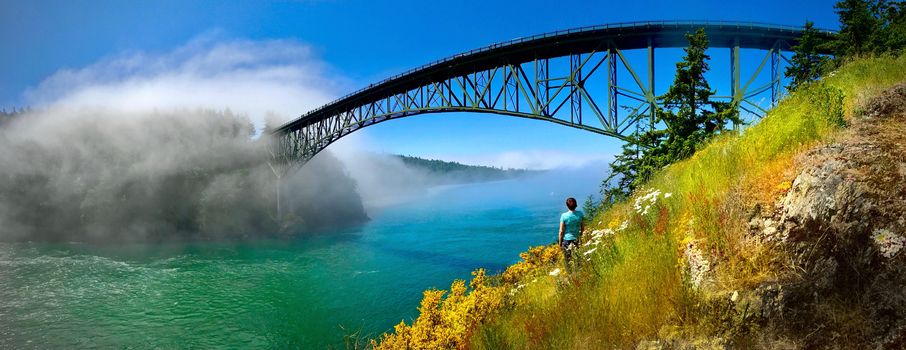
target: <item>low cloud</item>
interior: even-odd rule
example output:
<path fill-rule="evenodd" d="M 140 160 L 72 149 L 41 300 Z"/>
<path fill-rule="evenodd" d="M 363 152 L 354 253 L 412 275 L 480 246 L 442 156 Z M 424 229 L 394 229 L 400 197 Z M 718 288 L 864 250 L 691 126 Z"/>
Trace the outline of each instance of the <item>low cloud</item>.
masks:
<path fill-rule="evenodd" d="M 162 53 L 135 52 L 118 55 L 81 68 L 60 70 L 24 94 L 26 102 L 32 106 L 73 110 L 90 108 L 130 112 L 179 108 L 192 109 L 230 110 L 234 113 L 247 115 L 257 127 L 261 127 L 267 117 L 283 122 L 330 101 L 343 90 L 347 80 L 319 59 L 309 45 L 293 40 L 221 40 L 217 34 L 200 37 L 170 52 Z"/>
<path fill-rule="evenodd" d="M 264 234 L 297 234 L 301 231 L 367 220 L 356 186 L 340 162 L 328 152 L 317 155 L 309 165 L 284 177 L 280 186 L 282 210 L 277 217 L 275 176 L 268 167 L 262 141 L 251 137 L 267 118 L 278 123 L 331 100 L 343 79 L 332 74 L 330 67 L 317 59 L 308 45 L 290 40 L 220 40 L 208 35 L 166 54 L 136 53 L 119 55 L 82 68 L 61 70 L 24 94 L 34 110 L 17 115 L 0 127 L 0 240 L 36 239 L 89 241 L 152 240 L 194 237 L 246 237 Z"/>

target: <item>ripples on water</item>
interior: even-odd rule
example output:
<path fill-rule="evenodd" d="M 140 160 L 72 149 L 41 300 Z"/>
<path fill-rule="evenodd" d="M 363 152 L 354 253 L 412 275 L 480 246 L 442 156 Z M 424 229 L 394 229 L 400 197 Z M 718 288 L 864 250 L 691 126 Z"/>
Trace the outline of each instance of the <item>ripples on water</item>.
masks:
<path fill-rule="evenodd" d="M 518 260 L 518 253 L 530 245 L 544 244 L 555 240 L 556 221 L 566 195 L 582 198 L 596 190 L 601 172 L 577 172 L 515 180 L 450 187 L 429 196 L 372 213 L 373 220 L 361 229 L 302 237 L 292 241 L 267 241 L 241 244 L 201 243 L 174 245 L 147 245 L 135 244 L 101 247 L 78 244 L 0 243 L 0 348 L 134 347 L 139 348 L 261 348 L 290 347 L 321 348 L 341 345 L 343 335 L 357 331 L 364 336 L 376 336 L 401 320 L 414 318 L 422 290 L 433 287 L 446 288 L 454 278 L 468 279 L 470 271 L 481 266 L 495 272 Z"/>

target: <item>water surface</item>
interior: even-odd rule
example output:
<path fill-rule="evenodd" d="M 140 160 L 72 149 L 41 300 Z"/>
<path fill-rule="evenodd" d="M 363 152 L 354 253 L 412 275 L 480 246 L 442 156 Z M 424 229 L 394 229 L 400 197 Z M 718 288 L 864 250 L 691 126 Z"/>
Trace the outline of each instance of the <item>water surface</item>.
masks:
<path fill-rule="evenodd" d="M 281 348 L 290 347 L 313 348 L 342 347 L 344 335 L 355 333 L 372 338 L 400 321 L 413 319 L 423 290 L 434 287 L 446 289 L 455 278 L 468 279 L 472 270 L 482 267 L 495 272 L 518 260 L 518 254 L 528 246 L 554 242 L 558 218 L 565 196 L 583 197 L 596 191 L 602 175 L 599 169 L 561 170 L 514 180 L 443 187 L 411 200 L 371 211 L 372 220 L 361 228 L 302 236 L 291 240 L 263 240 L 242 243 L 200 242 L 189 244 L 136 244 L 100 246 L 77 243 L 0 243 L 0 348 Z"/>

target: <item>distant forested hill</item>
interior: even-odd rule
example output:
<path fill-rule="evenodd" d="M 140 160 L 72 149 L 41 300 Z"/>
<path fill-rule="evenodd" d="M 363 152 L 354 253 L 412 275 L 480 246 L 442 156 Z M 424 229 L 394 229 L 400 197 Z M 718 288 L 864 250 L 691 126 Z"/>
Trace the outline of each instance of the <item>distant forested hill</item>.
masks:
<path fill-rule="evenodd" d="M 519 169 L 515 169 L 511 168 L 507 169 L 495 167 L 475 165 L 468 165 L 457 162 L 455 162 L 401 155 L 396 155 L 408 167 L 425 171 L 429 173 L 435 174 L 451 183 L 490 181 L 508 179 L 539 172 L 535 170 Z"/>

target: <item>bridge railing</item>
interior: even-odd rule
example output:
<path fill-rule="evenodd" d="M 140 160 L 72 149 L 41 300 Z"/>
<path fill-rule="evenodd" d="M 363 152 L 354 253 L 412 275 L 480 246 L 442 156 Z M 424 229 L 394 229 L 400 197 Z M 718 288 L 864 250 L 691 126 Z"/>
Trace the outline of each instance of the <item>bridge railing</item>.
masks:
<path fill-rule="evenodd" d="M 528 42 L 549 37 L 600 30 L 648 26 L 681 26 L 696 25 L 719 26 L 742 28 L 760 28 L 794 32 L 804 29 L 798 26 L 782 25 L 751 21 L 747 22 L 712 20 L 657 20 L 651 21 L 620 22 L 601 25 L 586 26 L 521 37 L 488 45 L 450 56 L 410 69 L 349 93 L 284 124 L 280 129 L 288 125 L 292 124 L 354 95 L 359 94 L 371 88 L 416 72 L 434 66 L 463 57 L 485 52 L 502 47 Z M 820 32 L 831 34 L 836 33 L 833 30 L 818 28 Z"/>

